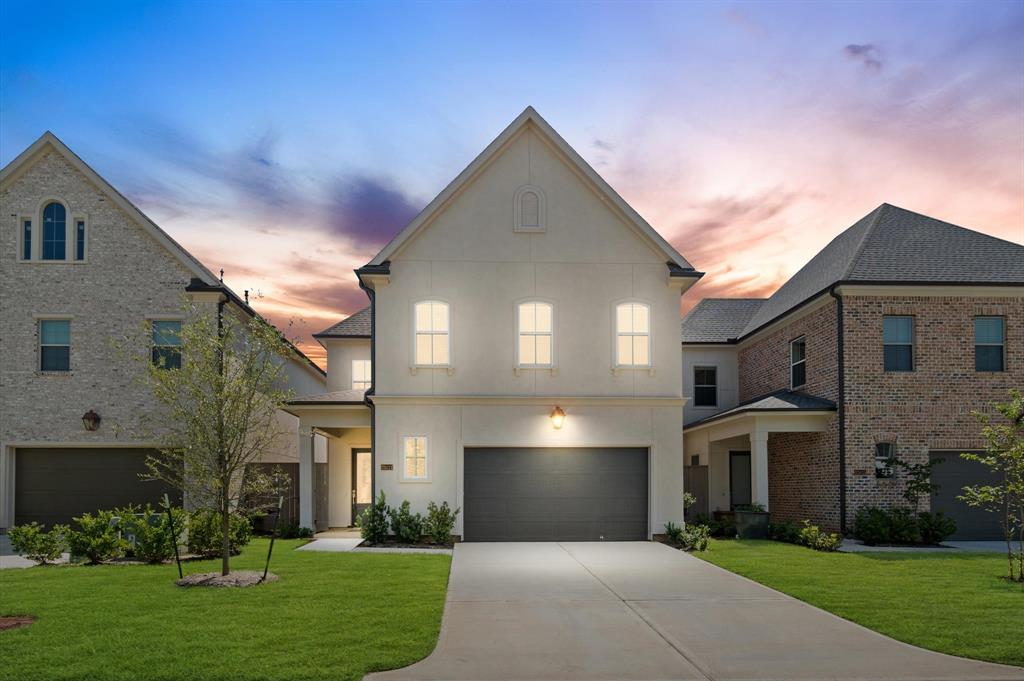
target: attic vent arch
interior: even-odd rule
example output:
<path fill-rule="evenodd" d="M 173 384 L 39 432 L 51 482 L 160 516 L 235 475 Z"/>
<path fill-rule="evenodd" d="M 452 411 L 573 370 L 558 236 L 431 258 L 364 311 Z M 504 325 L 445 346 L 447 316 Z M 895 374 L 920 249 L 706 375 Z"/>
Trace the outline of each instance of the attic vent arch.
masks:
<path fill-rule="evenodd" d="M 515 212 L 514 231 L 521 232 L 546 232 L 546 203 L 544 193 L 539 187 L 532 185 L 524 185 L 517 190 L 514 201 Z"/>

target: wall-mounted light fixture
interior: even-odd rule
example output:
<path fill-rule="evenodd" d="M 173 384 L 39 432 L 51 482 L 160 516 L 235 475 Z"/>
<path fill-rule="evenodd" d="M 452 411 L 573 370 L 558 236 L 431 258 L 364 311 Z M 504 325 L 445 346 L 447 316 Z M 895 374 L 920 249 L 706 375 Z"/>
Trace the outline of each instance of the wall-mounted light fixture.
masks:
<path fill-rule="evenodd" d="M 565 421 L 566 417 L 565 411 L 560 406 L 555 406 L 550 415 L 553 427 L 556 429 L 561 429 Z"/>
<path fill-rule="evenodd" d="M 84 426 L 87 431 L 96 431 L 101 423 L 101 416 L 91 409 L 82 416 L 82 421 Z"/>

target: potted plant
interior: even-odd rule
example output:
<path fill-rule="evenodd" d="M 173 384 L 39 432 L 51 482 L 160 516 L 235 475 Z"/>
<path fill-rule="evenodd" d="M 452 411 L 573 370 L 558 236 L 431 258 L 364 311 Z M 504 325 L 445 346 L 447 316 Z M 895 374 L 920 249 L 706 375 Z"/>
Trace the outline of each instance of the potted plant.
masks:
<path fill-rule="evenodd" d="M 744 504 L 734 506 L 734 515 L 738 538 L 751 539 L 762 539 L 767 538 L 768 534 L 770 515 L 762 504 Z"/>

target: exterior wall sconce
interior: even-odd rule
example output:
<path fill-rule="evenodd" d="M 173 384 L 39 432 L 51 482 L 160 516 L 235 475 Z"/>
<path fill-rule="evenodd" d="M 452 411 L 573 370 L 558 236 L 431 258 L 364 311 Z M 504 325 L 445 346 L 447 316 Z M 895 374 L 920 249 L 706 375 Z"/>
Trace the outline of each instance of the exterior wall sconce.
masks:
<path fill-rule="evenodd" d="M 82 421 L 84 426 L 87 431 L 95 431 L 98 429 L 101 422 L 101 416 L 91 409 L 82 416 Z"/>
<path fill-rule="evenodd" d="M 566 413 L 561 407 L 555 406 L 550 415 L 553 427 L 556 429 L 561 429 L 566 419 Z"/>

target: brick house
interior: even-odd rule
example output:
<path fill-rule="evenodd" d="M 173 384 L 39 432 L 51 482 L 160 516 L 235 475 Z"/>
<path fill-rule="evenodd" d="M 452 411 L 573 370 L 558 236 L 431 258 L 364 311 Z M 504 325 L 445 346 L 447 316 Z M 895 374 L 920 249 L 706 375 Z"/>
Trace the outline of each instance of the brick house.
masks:
<path fill-rule="evenodd" d="M 140 424 L 155 406 L 152 395 L 137 380 L 140 368 L 129 366 L 113 350 L 112 340 L 135 333 L 146 322 L 152 327 L 153 353 L 181 357 L 176 347 L 186 297 L 202 312 L 232 314 L 243 320 L 257 313 L 53 135 L 47 132 L 0 171 L 0 428 L 0 529 L 28 522 L 66 522 L 82 512 L 158 500 L 165 490 L 157 483 L 140 481 L 138 475 L 155 443 L 142 437 Z M 324 390 L 325 373 L 296 349 L 284 364 L 289 386 L 298 395 Z M 266 460 L 299 466 L 297 446 L 292 434 Z M 297 433 L 298 419 L 282 411 L 278 414 L 285 429 Z M 100 418 L 91 429 L 82 418 L 90 412 Z"/>
<path fill-rule="evenodd" d="M 688 487 L 699 495 L 696 512 L 727 510 L 740 503 L 762 503 L 776 519 L 809 520 L 839 531 L 852 528 L 853 515 L 861 506 L 901 504 L 902 481 L 884 463 L 892 453 L 909 463 L 939 458 L 933 478 L 941 489 L 921 507 L 944 511 L 958 521 L 958 539 L 999 538 L 995 519 L 956 500 L 962 486 L 984 479 L 985 470 L 958 457 L 960 452 L 984 447 L 973 410 L 987 410 L 1011 388 L 1024 386 L 1024 247 L 912 212 L 884 204 L 839 235 L 768 299 L 705 299 L 692 310 L 682 323 L 685 409 L 684 434 Z"/>

